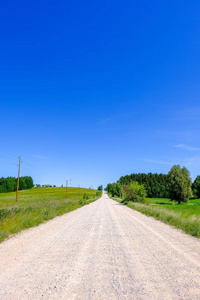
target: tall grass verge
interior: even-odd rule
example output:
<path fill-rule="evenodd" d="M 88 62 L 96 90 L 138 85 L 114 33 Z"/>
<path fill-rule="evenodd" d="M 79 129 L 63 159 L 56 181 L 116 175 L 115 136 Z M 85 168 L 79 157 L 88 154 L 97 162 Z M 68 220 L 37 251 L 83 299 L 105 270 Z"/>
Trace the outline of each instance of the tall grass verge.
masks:
<path fill-rule="evenodd" d="M 26 191 L 22 191 L 19 195 L 19 201 L 17 204 L 15 201 L 15 194 L 11 193 L 1 194 L 0 199 L 0 243 L 7 238 L 12 234 L 14 234 L 20 231 L 40 224 L 55 217 L 74 210 L 84 205 L 86 205 L 98 199 L 102 195 L 96 195 L 97 191 L 93 190 L 77 188 L 68 188 L 68 197 L 66 200 L 66 193 L 65 188 L 34 188 L 31 190 Z"/>
<path fill-rule="evenodd" d="M 118 202 L 123 203 L 130 208 L 140 212 L 148 216 L 151 216 L 158 220 L 182 230 L 186 233 L 196 237 L 200 238 L 200 209 L 199 200 L 191 200 L 191 204 L 183 205 L 177 205 L 169 203 L 169 199 L 154 199 L 147 199 L 147 204 L 138 203 L 132 202 L 125 202 L 121 199 L 117 197 L 112 197 L 112 199 Z M 156 201 L 160 203 L 164 202 L 162 205 L 156 204 Z"/>
<path fill-rule="evenodd" d="M 161 221 L 165 223 L 176 227 L 193 236 L 200 237 L 200 219 L 198 215 L 194 215 L 186 216 L 181 214 L 183 213 L 166 209 L 166 208 L 148 205 L 144 204 L 134 203 L 128 202 L 127 206 L 140 212 L 148 216 L 152 216 L 156 219 Z"/>

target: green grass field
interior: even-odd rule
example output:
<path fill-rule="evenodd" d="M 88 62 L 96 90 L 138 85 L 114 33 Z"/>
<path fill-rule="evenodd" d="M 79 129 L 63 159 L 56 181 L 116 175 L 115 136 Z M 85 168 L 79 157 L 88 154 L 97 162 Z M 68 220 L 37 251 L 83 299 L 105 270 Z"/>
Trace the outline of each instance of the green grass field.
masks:
<path fill-rule="evenodd" d="M 171 225 L 176 227 L 193 236 L 200 237 L 200 199 L 194 199 L 189 201 L 188 204 L 185 203 L 178 205 L 177 202 L 173 202 L 168 199 L 158 198 L 147 198 L 145 204 L 140 203 L 128 202 L 127 206 L 138 211 L 147 215 L 148 216 L 152 216 L 157 219 Z M 118 198 L 112 198 L 115 200 L 120 202 L 123 200 Z"/>
<path fill-rule="evenodd" d="M 24 229 L 32 227 L 40 224 L 40 223 L 76 209 L 86 204 L 88 204 L 98 199 L 100 197 L 96 195 L 97 191 L 96 190 L 79 188 L 68 188 L 68 196 L 66 200 L 66 188 L 62 187 L 58 188 L 33 188 L 29 190 L 19 191 L 18 200 L 17 204 L 15 201 L 16 197 L 16 193 L 0 193 L 0 242 L 7 238 L 10 235 L 18 232 Z M 83 199 L 85 193 L 88 199 Z"/>

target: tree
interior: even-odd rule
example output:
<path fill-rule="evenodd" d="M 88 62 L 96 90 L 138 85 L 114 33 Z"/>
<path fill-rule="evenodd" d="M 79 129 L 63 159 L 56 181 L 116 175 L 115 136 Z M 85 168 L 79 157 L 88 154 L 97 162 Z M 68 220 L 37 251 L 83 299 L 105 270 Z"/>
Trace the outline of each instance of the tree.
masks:
<path fill-rule="evenodd" d="M 200 198 L 200 175 L 198 175 L 195 180 L 192 186 L 193 193 L 195 198 Z"/>
<path fill-rule="evenodd" d="M 30 176 L 26 176 L 24 177 L 27 188 L 28 189 L 32 188 L 34 186 L 33 181 L 33 180 Z"/>
<path fill-rule="evenodd" d="M 156 182 L 154 186 L 152 188 L 152 196 L 158 198 L 164 198 L 165 194 L 166 196 L 165 186 L 161 185 L 160 183 Z"/>
<path fill-rule="evenodd" d="M 108 184 L 106 188 L 105 189 L 110 195 L 111 193 L 111 197 L 118 196 L 116 197 L 121 197 L 122 195 L 122 186 L 118 183 L 113 183 L 111 184 L 112 183 Z"/>
<path fill-rule="evenodd" d="M 99 186 L 98 187 L 97 189 L 100 191 L 103 191 L 103 186 L 101 185 Z"/>
<path fill-rule="evenodd" d="M 123 187 L 124 197 L 125 195 L 125 200 L 129 201 L 138 202 L 144 202 L 147 195 L 146 189 L 145 188 L 143 184 L 140 184 L 136 181 L 134 181 L 129 184 L 130 185 L 126 185 Z"/>
<path fill-rule="evenodd" d="M 133 174 L 122 176 L 117 182 L 123 185 L 127 185 L 131 183 L 132 181 L 136 181 L 140 184 L 144 184 L 145 187 L 147 192 L 147 196 L 150 197 L 155 197 L 164 198 L 168 197 L 167 185 L 168 181 L 168 175 L 164 174 L 160 174 L 154 173 L 156 174 L 151 173 L 145 174 L 146 173 L 141 173 L 135 174 L 137 173 L 131 173 Z"/>
<path fill-rule="evenodd" d="M 25 179 L 25 177 L 20 177 L 19 180 L 19 190 L 23 190 L 27 189 L 27 185 Z"/>
<path fill-rule="evenodd" d="M 174 165 L 170 170 L 168 174 L 169 175 L 168 182 L 168 188 L 171 200 L 179 201 L 178 202 L 179 205 L 182 202 L 187 202 L 192 196 L 192 188 L 191 190 L 192 183 L 190 177 L 190 172 L 188 171 L 186 167 L 181 168 L 179 165 Z"/>
<path fill-rule="evenodd" d="M 16 191 L 17 187 L 17 178 L 13 177 L 9 177 L 5 178 L 1 177 L 3 178 L 0 178 L 0 193 L 7 192 L 9 192 Z M 19 188 L 20 190 L 32 188 L 34 186 L 33 181 L 33 179 L 29 176 L 23 176 L 25 177 L 20 177 Z"/>

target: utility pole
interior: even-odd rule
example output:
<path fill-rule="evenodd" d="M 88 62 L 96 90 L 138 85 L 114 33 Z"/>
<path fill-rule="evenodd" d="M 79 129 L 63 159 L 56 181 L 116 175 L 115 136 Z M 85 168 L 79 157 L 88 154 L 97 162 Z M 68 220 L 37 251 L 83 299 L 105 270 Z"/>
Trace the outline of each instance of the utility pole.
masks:
<path fill-rule="evenodd" d="M 67 198 L 67 192 L 68 184 L 68 180 L 66 180 L 66 200 Z"/>
<path fill-rule="evenodd" d="M 17 187 L 16 196 L 16 203 L 18 199 L 18 195 L 19 183 L 20 171 L 21 163 L 21 155 L 19 158 L 19 162 L 18 175 Z"/>

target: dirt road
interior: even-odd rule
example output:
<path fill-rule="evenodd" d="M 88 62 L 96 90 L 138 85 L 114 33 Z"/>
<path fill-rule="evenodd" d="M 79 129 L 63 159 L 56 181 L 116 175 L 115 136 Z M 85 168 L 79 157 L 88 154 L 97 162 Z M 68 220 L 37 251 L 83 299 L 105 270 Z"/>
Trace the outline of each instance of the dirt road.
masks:
<path fill-rule="evenodd" d="M 89 205 L 36 227 L 23 232 L 2 243 L 0 247 L 0 299 L 30 299 L 155 299 L 200 299 L 200 241 L 181 232 L 169 226 L 147 217 L 113 201 L 105 195 L 101 199 Z"/>

